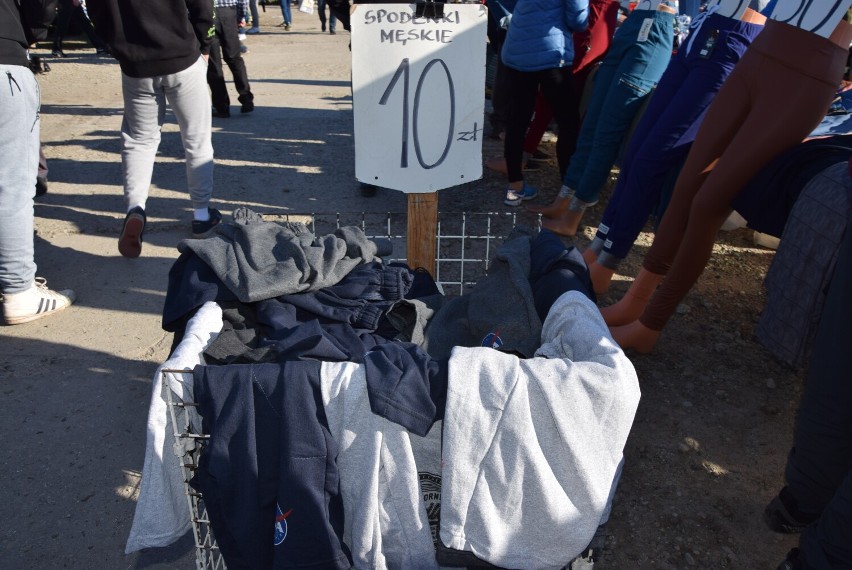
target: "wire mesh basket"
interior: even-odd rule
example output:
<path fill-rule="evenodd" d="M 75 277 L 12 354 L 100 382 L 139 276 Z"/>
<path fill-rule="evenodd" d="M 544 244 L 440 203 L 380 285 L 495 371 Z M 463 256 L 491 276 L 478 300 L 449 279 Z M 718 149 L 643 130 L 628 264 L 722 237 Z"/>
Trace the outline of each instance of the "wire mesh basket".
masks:
<path fill-rule="evenodd" d="M 510 212 L 469 213 L 465 212 L 451 213 L 439 212 L 438 217 L 436 255 L 435 280 L 446 296 L 459 296 L 487 274 L 489 260 L 517 223 L 519 214 Z M 181 463 L 195 542 L 197 570 L 224 570 L 226 565 L 217 545 L 201 495 L 188 484 L 198 467 L 198 460 L 209 437 L 201 431 L 201 422 L 194 403 L 186 401 L 179 394 L 192 394 L 192 372 L 179 370 L 163 370 L 162 385 L 165 399 L 168 405 L 174 440 L 174 449 Z M 265 221 L 304 223 L 317 236 L 328 234 L 343 226 L 355 226 L 360 228 L 369 239 L 384 238 L 392 241 L 394 254 L 404 254 L 384 261 L 406 261 L 404 256 L 407 249 L 407 223 L 405 214 L 391 213 L 360 213 L 263 215 Z M 167 381 L 166 374 L 182 385 L 178 391 Z"/>

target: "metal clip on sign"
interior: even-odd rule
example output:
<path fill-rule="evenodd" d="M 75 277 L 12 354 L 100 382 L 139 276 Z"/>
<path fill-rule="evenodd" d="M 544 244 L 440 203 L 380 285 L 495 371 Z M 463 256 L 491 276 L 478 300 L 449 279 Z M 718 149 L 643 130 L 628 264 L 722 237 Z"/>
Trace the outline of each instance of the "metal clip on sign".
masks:
<path fill-rule="evenodd" d="M 433 0 L 426 0 L 424 1 L 417 1 L 415 4 L 415 14 L 417 18 L 438 19 L 443 18 L 444 12 L 444 2 L 437 2 Z"/>

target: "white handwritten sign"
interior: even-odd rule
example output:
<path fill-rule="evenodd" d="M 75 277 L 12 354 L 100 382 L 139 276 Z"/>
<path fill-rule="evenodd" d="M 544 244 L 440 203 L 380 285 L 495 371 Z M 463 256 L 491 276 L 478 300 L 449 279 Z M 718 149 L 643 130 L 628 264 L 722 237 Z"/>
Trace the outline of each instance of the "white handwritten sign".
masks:
<path fill-rule="evenodd" d="M 360 181 L 409 193 L 432 192 L 478 179 L 482 176 L 482 135 L 484 112 L 485 59 L 487 9 L 479 4 L 447 4 L 443 5 L 443 16 L 436 18 L 417 17 L 415 4 L 357 4 L 352 6 L 352 68 L 356 177 Z"/>

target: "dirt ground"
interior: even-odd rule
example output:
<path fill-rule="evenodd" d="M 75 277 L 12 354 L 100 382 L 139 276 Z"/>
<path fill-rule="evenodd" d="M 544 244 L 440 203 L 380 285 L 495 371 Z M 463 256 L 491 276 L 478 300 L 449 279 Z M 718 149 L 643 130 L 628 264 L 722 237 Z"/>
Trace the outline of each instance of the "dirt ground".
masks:
<path fill-rule="evenodd" d="M 79 303 L 60 315 L 26 325 L 0 328 L 0 429 L 4 435 L 0 465 L 0 568 L 192 568 L 194 557 L 190 538 L 170 547 L 124 556 L 142 464 L 151 374 L 167 354 L 172 338 L 158 326 L 168 269 L 177 255 L 175 244 L 188 235 L 189 210 L 179 140 L 173 118 L 166 124 L 148 207 L 149 227 L 141 259 L 120 259 L 114 246 L 123 216 L 119 166 L 121 105 L 119 70 L 113 60 L 95 57 L 94 50 L 72 42 L 65 47 L 71 58 L 51 61 L 52 71 L 41 77 L 43 143 L 50 166 L 50 193 L 37 203 L 36 259 L 51 285 L 77 289 Z M 715 568 L 774 569 L 796 539 L 770 533 L 761 522 L 761 510 L 781 485 L 804 373 L 781 365 L 751 335 L 764 303 L 762 281 L 774 252 L 754 245 L 747 229 L 720 234 L 711 262 L 650 355 L 631 355 L 640 379 L 642 398 L 626 451 L 626 465 L 608 529 L 607 548 L 597 566 L 602 570 Z M 317 212 L 405 212 L 405 195 L 381 189 L 375 198 L 361 198 L 354 181 L 348 33 L 320 34 L 318 19 L 296 12 L 292 33 L 276 28 L 281 13 L 272 8 L 261 16 L 261 35 L 250 37 L 246 59 L 258 107 L 253 114 L 214 121 L 217 205 L 226 213 L 243 204 L 264 213 Z M 517 211 L 519 222 L 535 223 L 535 219 L 502 204 L 504 182 L 500 175 L 486 170 L 483 179 L 438 194 L 441 212 Z M 645 232 L 602 304 L 616 301 L 626 289 L 653 237 Z M 536 202 L 547 203 L 559 188 L 555 165 L 527 176 L 543 192 Z M 606 200 L 587 213 L 585 233 L 576 240 L 581 247 L 589 243 Z M 484 157 L 500 155 L 501 142 L 485 139 Z"/>

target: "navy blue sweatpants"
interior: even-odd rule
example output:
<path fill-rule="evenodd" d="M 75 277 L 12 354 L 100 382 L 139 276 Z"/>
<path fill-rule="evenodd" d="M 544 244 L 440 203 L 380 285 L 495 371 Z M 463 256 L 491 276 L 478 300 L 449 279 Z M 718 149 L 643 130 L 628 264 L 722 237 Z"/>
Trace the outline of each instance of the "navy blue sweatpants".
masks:
<path fill-rule="evenodd" d="M 599 256 L 598 262 L 613 269 L 626 256 L 660 198 L 664 183 L 671 170 L 681 164 L 689 151 L 708 107 L 742 55 L 763 26 L 712 14 L 697 30 L 693 30 L 684 45 L 672 59 L 661 79 L 629 143 L 618 182 L 599 226 L 597 237 L 604 242 L 603 252 Z"/>

